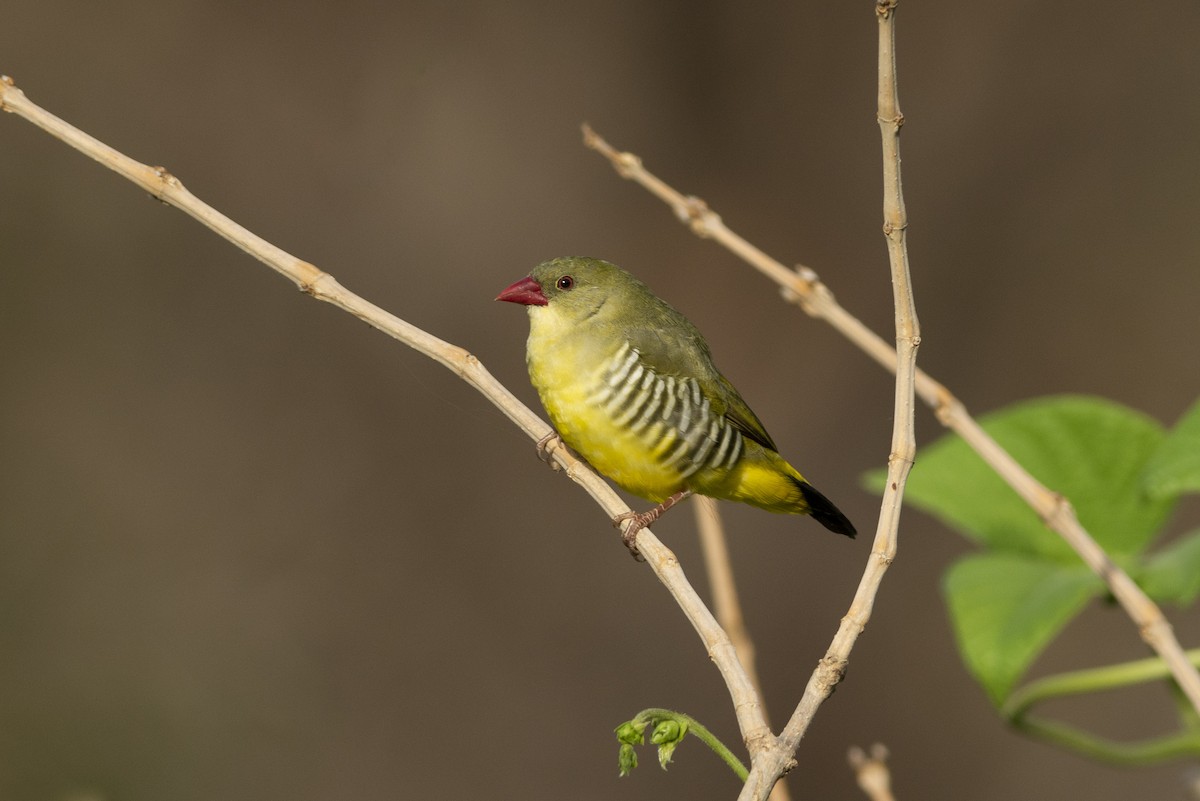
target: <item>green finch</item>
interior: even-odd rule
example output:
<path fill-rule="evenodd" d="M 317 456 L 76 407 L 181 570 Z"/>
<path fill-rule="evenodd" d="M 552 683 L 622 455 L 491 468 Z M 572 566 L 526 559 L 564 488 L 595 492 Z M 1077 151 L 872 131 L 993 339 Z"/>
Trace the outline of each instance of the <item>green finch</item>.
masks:
<path fill-rule="evenodd" d="M 598 259 L 573 257 L 549 260 L 501 292 L 497 299 L 526 305 L 531 320 L 526 356 L 531 380 L 561 439 L 604 475 L 629 492 L 660 504 L 647 512 L 618 517 L 634 521 L 624 531 L 625 542 L 636 555 L 635 534 L 691 493 L 742 502 L 773 512 L 810 515 L 829 530 L 852 537 L 857 531 L 847 518 L 780 455 L 772 438 L 735 388 L 714 366 L 708 346 L 698 330 L 681 314 L 651 292 L 645 284 L 617 266 Z"/>

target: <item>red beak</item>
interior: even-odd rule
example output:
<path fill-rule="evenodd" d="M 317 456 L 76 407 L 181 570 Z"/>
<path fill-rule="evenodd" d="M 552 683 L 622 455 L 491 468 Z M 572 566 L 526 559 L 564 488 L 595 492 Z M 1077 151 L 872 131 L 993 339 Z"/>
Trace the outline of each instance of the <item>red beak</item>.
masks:
<path fill-rule="evenodd" d="M 545 306 L 548 302 L 539 283 L 531 277 L 526 277 L 505 288 L 494 300 L 518 303 L 524 305 Z"/>

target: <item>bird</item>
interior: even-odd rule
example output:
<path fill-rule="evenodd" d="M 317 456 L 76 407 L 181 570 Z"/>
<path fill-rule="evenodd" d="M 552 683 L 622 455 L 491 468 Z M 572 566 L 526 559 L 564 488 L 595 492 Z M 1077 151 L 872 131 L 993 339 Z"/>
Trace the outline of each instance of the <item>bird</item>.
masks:
<path fill-rule="evenodd" d="M 845 515 L 781 456 L 773 439 L 736 389 L 715 366 L 708 345 L 697 327 L 630 273 L 610 262 L 588 257 L 566 257 L 547 260 L 501 292 L 495 300 L 526 305 L 530 322 L 526 359 L 531 381 L 560 439 L 598 471 L 627 492 L 659 504 L 648 511 L 616 516 L 614 526 L 629 521 L 621 536 L 637 559 L 636 534 L 691 493 L 745 503 L 771 512 L 808 515 L 833 532 L 853 537 L 857 531 Z M 543 449 L 553 433 L 538 444 Z"/>

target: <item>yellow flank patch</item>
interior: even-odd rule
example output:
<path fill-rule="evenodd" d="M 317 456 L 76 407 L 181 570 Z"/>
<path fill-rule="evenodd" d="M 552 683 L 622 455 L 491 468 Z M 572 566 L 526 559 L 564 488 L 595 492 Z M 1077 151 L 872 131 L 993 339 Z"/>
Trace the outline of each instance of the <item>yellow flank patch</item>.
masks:
<path fill-rule="evenodd" d="M 778 454 L 755 445 L 728 475 L 723 477 L 708 475 L 713 471 L 702 471 L 692 478 L 698 492 L 707 495 L 746 503 L 772 512 L 795 514 L 807 513 L 808 507 L 796 481 L 803 480 L 798 472 Z"/>

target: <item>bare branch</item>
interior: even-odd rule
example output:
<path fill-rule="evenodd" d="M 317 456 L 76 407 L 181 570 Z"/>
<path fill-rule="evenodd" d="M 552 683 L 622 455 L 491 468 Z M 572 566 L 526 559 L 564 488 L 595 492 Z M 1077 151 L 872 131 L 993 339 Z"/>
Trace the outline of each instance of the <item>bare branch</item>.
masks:
<path fill-rule="evenodd" d="M 272 245 L 196 198 L 166 168 L 149 166 L 129 158 L 29 101 L 8 76 L 0 76 L 0 110 L 13 112 L 143 188 L 152 195 L 190 215 L 297 285 L 300 289 L 318 300 L 328 302 L 444 365 L 473 386 L 536 442 L 552 432 L 551 428 L 495 379 L 475 356 L 416 327 L 343 288 L 332 276 Z M 738 660 L 733 644 L 688 581 L 675 555 L 646 528 L 639 534 L 638 545 L 646 560 L 695 628 L 726 683 L 731 696 L 742 735 L 752 756 L 773 740 L 753 684 Z M 556 448 L 552 456 L 574 482 L 583 487 L 610 517 L 630 511 L 606 482 L 564 448 Z"/>
<path fill-rule="evenodd" d="M 712 593 L 712 605 L 717 618 L 734 643 L 740 661 L 756 687 L 761 690 L 761 685 L 756 673 L 754 645 L 746 627 L 739 601 L 723 526 L 716 501 L 704 496 L 696 496 L 693 501 L 701 545 Z"/>
<path fill-rule="evenodd" d="M 902 119 L 897 92 L 894 53 L 894 0 L 878 0 L 877 9 L 879 24 L 879 83 L 878 114 L 883 150 L 883 230 L 887 240 L 894 298 L 896 341 L 896 373 L 892 445 L 888 463 L 888 476 L 872 551 L 850 608 L 842 620 L 826 654 L 812 674 L 798 706 L 777 740 L 778 747 L 754 761 L 740 798 L 766 799 L 772 784 L 786 770 L 795 751 L 817 711 L 842 678 L 852 649 L 869 620 L 880 584 L 897 551 L 899 520 L 906 481 L 915 457 L 914 392 L 916 353 L 920 338 L 906 247 L 907 219 L 901 186 L 899 136 Z"/>
<path fill-rule="evenodd" d="M 734 644 L 738 656 L 757 692 L 766 718 L 766 701 L 756 669 L 755 648 L 743 616 L 732 571 L 732 565 L 718 505 L 715 500 L 704 496 L 696 496 L 693 501 L 701 545 L 712 593 L 712 603 L 717 619 Z M 770 801 L 790 801 L 790 795 L 784 782 L 779 780 L 771 791 Z"/>

